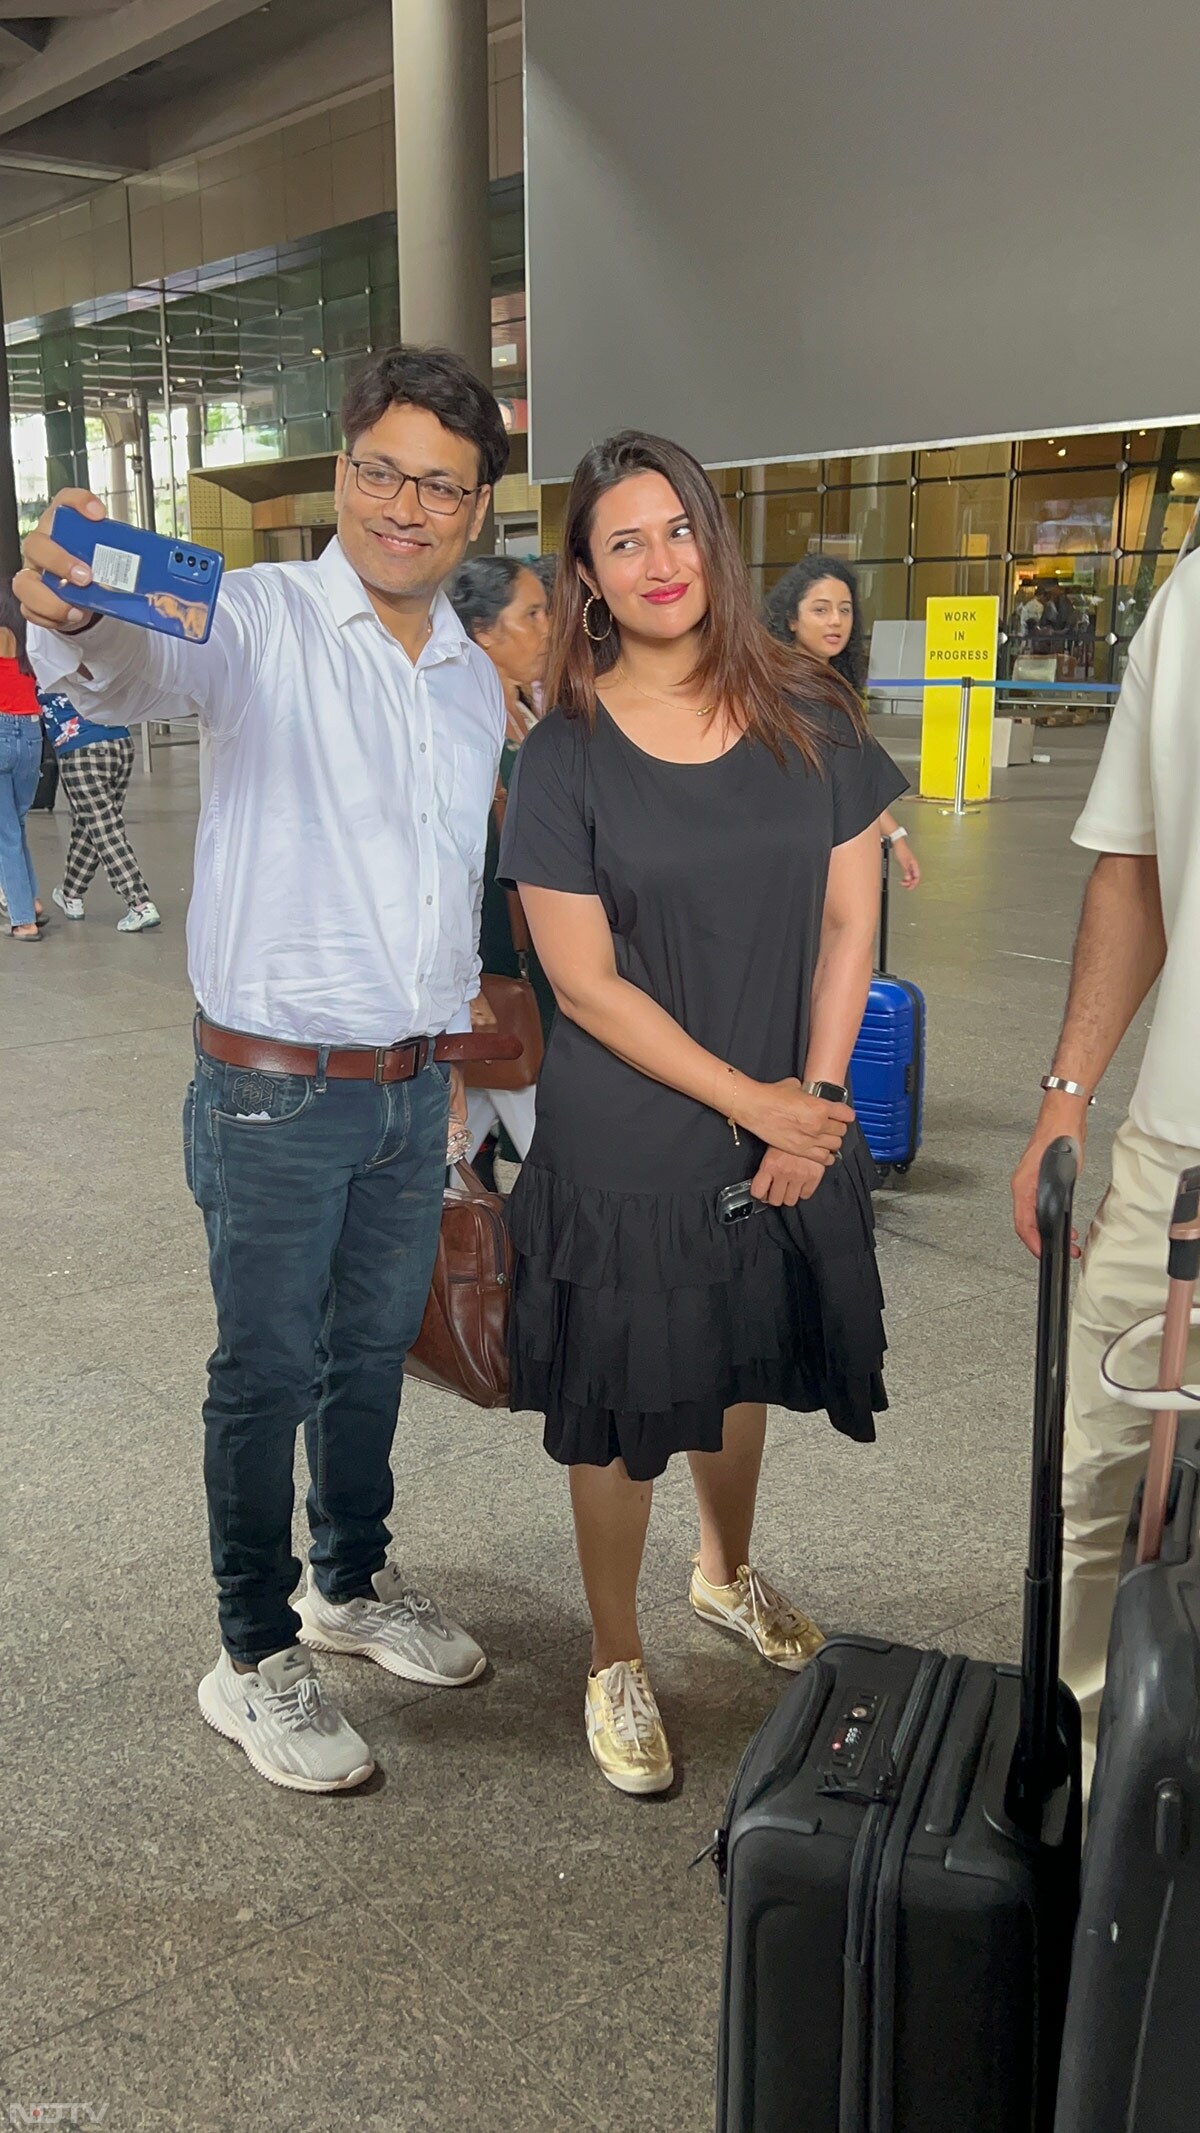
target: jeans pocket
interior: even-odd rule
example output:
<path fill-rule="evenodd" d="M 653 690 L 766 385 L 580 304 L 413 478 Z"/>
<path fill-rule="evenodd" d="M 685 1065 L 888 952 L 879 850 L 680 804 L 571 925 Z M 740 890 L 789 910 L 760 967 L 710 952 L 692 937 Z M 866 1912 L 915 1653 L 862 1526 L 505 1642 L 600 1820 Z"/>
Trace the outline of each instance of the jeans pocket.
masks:
<path fill-rule="evenodd" d="M 300 1075 L 275 1075 L 230 1066 L 225 1068 L 223 1083 L 216 1106 L 216 1115 L 222 1127 L 231 1126 L 251 1132 L 289 1123 L 306 1112 L 314 1100 L 315 1083 Z"/>

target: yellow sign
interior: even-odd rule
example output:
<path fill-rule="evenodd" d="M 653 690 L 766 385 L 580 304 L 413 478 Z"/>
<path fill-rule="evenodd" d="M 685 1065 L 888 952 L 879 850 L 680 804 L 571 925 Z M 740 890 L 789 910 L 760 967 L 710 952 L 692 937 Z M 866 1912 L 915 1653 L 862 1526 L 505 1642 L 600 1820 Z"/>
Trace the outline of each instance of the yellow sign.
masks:
<path fill-rule="evenodd" d="M 995 678 L 999 603 L 995 595 L 968 599 L 929 598 L 926 608 L 925 679 L 956 682 L 965 676 Z M 919 792 L 923 797 L 954 799 L 962 693 L 954 687 L 941 686 L 924 690 Z M 967 752 L 966 800 L 990 798 L 994 690 L 972 689 Z"/>

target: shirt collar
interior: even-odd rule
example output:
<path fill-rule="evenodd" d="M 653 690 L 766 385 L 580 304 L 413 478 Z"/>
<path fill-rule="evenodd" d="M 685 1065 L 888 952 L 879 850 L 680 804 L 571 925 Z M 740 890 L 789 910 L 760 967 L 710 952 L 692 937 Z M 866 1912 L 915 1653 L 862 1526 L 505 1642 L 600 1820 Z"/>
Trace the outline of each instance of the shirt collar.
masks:
<path fill-rule="evenodd" d="M 335 536 L 327 545 L 316 564 L 334 621 L 340 629 L 364 614 L 378 621 L 364 586 Z M 466 658 L 472 643 L 446 593 L 438 592 L 431 610 L 431 634 L 420 655 L 420 661 L 430 664 Z"/>

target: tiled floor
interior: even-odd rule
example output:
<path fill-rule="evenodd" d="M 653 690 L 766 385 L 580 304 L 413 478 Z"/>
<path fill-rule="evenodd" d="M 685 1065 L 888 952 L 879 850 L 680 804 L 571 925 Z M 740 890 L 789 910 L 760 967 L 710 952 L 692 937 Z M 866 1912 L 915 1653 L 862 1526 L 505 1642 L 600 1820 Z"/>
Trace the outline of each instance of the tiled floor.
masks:
<path fill-rule="evenodd" d="M 645 1576 L 647 1646 L 681 1770 L 671 1797 L 631 1803 L 607 1790 L 583 1752 L 581 1711 L 587 1640 L 562 1476 L 542 1455 L 535 1421 L 472 1411 L 412 1388 L 395 1449 L 397 1557 L 479 1633 L 494 1661 L 482 1683 L 459 1694 L 412 1691 L 356 1661 L 326 1662 L 381 1768 L 360 1796 L 315 1801 L 272 1790 L 198 1721 L 194 1684 L 215 1653 L 199 1470 L 198 1406 L 211 1327 L 199 1222 L 180 1174 L 179 1112 L 190 1047 L 183 937 L 196 756 L 178 748 L 133 784 L 128 819 L 166 922 L 159 934 L 121 939 L 109 890 L 94 888 L 82 927 L 57 919 L 37 956 L 0 939 L 0 1162 L 4 1298 L 0 1345 L 0 1510 L 3 1988 L 0 1992 L 0 2103 L 19 2124 L 50 2101 L 121 2133 L 319 2133 L 341 2126 L 433 2133 L 706 2133 L 722 1921 L 709 1868 L 688 1865 L 713 1828 L 738 1754 L 781 1682 L 693 1620 L 684 1603 L 692 1532 L 685 1474 L 660 1486 Z M 1053 764 L 1006 774 L 1004 802 L 962 822 L 906 802 L 927 882 L 896 901 L 893 964 L 927 988 L 930 1016 L 927 1146 L 913 1172 L 879 1194 L 881 1255 L 890 1304 L 892 1408 L 874 1451 L 838 1440 L 822 1423 L 776 1418 L 764 1480 L 758 1558 L 823 1621 L 1011 1655 L 1017 1638 L 1033 1311 L 1032 1270 L 1008 1230 L 1006 1185 L 1054 1038 L 1086 859 L 1067 840 L 1096 755 L 1096 735 L 1052 735 Z M 1083 1210 L 1099 1195 L 1108 1139 L 1129 1089 L 1134 1037 L 1097 1111 Z M 31 836 L 47 892 L 57 876 L 68 824 L 35 816 Z M 908 727 L 885 728 L 902 760 L 913 751 Z"/>

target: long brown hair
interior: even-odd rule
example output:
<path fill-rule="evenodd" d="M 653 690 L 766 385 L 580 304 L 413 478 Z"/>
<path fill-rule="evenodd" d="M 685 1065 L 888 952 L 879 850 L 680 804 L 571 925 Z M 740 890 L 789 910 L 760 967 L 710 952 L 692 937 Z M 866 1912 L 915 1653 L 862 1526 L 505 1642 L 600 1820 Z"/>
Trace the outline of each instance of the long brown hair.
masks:
<path fill-rule="evenodd" d="M 855 737 L 865 730 L 860 698 L 824 660 L 772 638 L 757 616 L 749 578 L 728 517 L 702 466 L 683 448 L 665 439 L 626 430 L 589 449 L 575 471 L 567 501 L 562 546 L 563 565 L 557 575 L 551 611 L 546 687 L 546 704 L 591 723 L 595 719 L 598 681 L 617 663 L 620 637 L 602 600 L 594 604 L 588 617 L 594 632 L 610 620 L 610 629 L 597 643 L 582 626 L 587 589 L 580 570 L 592 572 L 591 533 L 600 496 L 632 475 L 647 471 L 661 474 L 676 493 L 692 529 L 705 572 L 709 605 L 701 627 L 701 652 L 687 682 L 715 701 L 736 706 L 746 734 L 764 743 L 781 762 L 786 744 L 793 744 L 811 767 L 820 767 L 829 730 L 805 713 L 804 702 L 816 700 L 846 716 Z"/>

